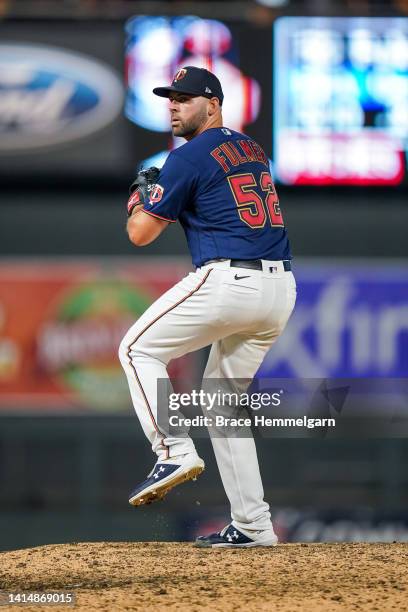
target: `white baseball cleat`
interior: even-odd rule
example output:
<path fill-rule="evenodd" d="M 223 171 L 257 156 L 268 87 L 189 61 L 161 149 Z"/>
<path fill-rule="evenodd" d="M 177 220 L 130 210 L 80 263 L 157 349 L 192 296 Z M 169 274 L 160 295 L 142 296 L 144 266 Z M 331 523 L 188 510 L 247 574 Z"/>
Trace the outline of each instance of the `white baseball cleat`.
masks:
<path fill-rule="evenodd" d="M 182 482 L 194 479 L 204 471 L 205 465 L 203 460 L 195 453 L 188 453 L 157 462 L 145 481 L 136 487 L 131 493 L 129 497 L 129 503 L 134 506 L 145 505 L 161 499 L 174 487 Z"/>

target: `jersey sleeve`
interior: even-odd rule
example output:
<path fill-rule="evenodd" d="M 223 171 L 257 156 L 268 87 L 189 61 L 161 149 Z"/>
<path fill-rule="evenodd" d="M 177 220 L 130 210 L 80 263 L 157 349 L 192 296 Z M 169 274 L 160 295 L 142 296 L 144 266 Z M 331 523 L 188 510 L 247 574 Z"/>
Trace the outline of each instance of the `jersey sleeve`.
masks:
<path fill-rule="evenodd" d="M 144 204 L 143 208 L 145 212 L 160 219 L 171 222 L 175 222 L 187 205 L 195 196 L 198 180 L 198 172 L 192 164 L 185 160 L 174 150 L 168 157 L 159 174 L 156 185 L 151 189 L 149 201 Z"/>

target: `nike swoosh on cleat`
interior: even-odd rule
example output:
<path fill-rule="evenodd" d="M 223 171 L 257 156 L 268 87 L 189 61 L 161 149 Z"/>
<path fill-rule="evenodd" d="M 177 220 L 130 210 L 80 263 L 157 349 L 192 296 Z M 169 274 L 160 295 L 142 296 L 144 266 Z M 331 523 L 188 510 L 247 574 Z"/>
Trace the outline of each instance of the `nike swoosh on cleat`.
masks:
<path fill-rule="evenodd" d="M 250 278 L 250 276 L 249 275 L 245 276 L 239 276 L 236 274 L 235 273 L 234 279 L 237 280 L 241 280 L 246 278 Z"/>

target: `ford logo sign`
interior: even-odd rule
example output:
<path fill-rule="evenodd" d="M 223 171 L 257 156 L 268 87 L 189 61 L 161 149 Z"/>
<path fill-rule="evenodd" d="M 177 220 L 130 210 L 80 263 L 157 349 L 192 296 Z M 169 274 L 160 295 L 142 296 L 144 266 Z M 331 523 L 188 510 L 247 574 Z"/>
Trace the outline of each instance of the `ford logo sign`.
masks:
<path fill-rule="evenodd" d="M 0 44 L 0 152 L 24 152 L 28 150 L 71 142 L 97 132 L 112 122 L 121 111 L 124 93 L 121 81 L 111 68 L 93 59 L 78 53 L 48 46 L 13 44 Z"/>

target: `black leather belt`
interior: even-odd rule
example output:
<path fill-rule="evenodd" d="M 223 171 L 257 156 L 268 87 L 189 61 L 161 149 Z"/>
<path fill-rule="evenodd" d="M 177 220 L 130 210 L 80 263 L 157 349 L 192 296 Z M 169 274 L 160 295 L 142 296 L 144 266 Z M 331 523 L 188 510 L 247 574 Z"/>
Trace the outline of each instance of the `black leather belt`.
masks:
<path fill-rule="evenodd" d="M 230 259 L 230 266 L 234 267 L 258 270 L 261 271 L 263 270 L 262 261 L 261 259 L 251 260 L 244 260 Z M 291 260 L 282 260 L 284 271 L 291 271 Z M 221 258 L 219 259 L 214 259 L 206 261 L 203 265 L 207 265 L 211 263 L 222 261 L 228 261 L 225 259 Z"/>

